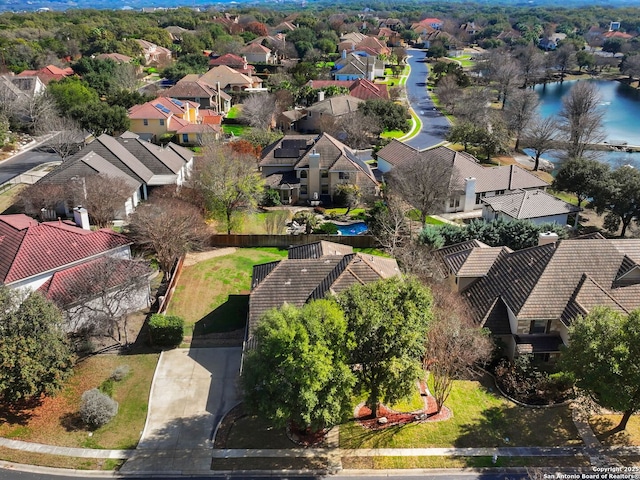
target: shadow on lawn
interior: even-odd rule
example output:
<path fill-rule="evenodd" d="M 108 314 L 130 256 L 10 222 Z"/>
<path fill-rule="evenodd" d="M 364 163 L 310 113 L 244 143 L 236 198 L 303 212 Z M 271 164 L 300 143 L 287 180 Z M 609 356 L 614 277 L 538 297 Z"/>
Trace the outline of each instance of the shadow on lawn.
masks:
<path fill-rule="evenodd" d="M 607 445 L 617 445 L 632 446 L 633 442 L 629 433 L 625 431 L 622 431 L 606 437 L 602 439 L 602 435 L 608 432 L 618 425 L 620 418 L 618 415 L 615 420 L 609 417 L 604 416 L 600 416 L 589 421 L 594 432 L 603 443 Z"/>
<path fill-rule="evenodd" d="M 217 333 L 228 332 L 244 328 L 248 311 L 249 298 L 248 294 L 228 295 L 227 301 L 196 322 L 194 326 L 193 335 L 196 336 L 211 333 Z"/>
<path fill-rule="evenodd" d="M 33 415 L 33 410 L 42 404 L 40 397 L 35 399 L 30 399 L 12 404 L 7 403 L 0 407 L 0 424 L 6 423 L 15 425 L 26 426 Z"/>

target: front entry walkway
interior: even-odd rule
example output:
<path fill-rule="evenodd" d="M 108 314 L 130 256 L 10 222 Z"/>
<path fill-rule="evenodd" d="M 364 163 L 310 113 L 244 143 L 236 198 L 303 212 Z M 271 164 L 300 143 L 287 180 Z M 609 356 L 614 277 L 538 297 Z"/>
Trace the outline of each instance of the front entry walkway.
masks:
<path fill-rule="evenodd" d="M 221 419 L 239 400 L 236 387 L 241 358 L 241 348 L 192 348 L 188 349 L 177 349 L 163 352 L 157 366 L 151 390 L 147 422 L 139 444 L 131 458 L 126 462 L 120 471 L 131 473 L 150 471 L 173 472 L 183 474 L 210 470 L 212 451 L 212 439 L 214 430 Z"/>

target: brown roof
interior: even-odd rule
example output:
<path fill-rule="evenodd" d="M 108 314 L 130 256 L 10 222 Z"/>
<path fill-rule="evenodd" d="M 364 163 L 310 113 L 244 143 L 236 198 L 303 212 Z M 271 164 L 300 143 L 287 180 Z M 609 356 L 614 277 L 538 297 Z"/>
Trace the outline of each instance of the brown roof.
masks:
<path fill-rule="evenodd" d="M 483 202 L 488 205 L 496 212 L 501 212 L 515 219 L 529 219 L 557 215 L 567 214 L 579 211 L 578 207 L 563 201 L 556 197 L 538 189 L 531 190 L 519 190 L 509 193 L 484 198 Z"/>
<path fill-rule="evenodd" d="M 250 338 L 261 316 L 269 309 L 278 307 L 286 303 L 300 307 L 311 300 L 323 298 L 330 293 L 338 293 L 355 284 L 363 284 L 400 274 L 397 263 L 394 259 L 359 253 L 354 254 L 347 251 L 351 248 L 329 242 L 307 245 L 295 247 L 289 258 L 278 262 L 255 266 L 252 278 L 252 290 L 249 303 L 249 317 L 248 330 Z"/>
<path fill-rule="evenodd" d="M 337 95 L 315 103 L 309 107 L 307 107 L 307 111 L 315 112 L 319 112 L 337 117 L 351 113 L 352 113 L 358 110 L 360 104 L 365 101 L 350 95 Z"/>
<path fill-rule="evenodd" d="M 488 315 L 497 298 L 501 298 L 518 319 L 560 319 L 567 325 L 578 314 L 584 314 L 597 305 L 604 305 L 627 312 L 640 307 L 640 240 L 632 239 L 609 240 L 605 239 L 574 239 L 512 252 L 502 250 L 485 276 L 469 287 L 463 294 L 475 312 L 479 321 Z"/>

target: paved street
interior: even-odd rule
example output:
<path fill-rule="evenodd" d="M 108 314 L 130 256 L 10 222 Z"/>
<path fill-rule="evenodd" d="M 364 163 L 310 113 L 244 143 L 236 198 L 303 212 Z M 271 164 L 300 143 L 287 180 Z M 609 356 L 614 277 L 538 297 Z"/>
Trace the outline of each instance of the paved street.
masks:
<path fill-rule="evenodd" d="M 410 56 L 407 61 L 411 67 L 411 71 L 406 83 L 407 96 L 414 110 L 421 120 L 423 124 L 422 130 L 413 138 L 404 142 L 413 147 L 419 149 L 424 149 L 438 144 L 444 141 L 449 128 L 449 122 L 446 117 L 433 107 L 434 105 L 427 92 L 426 85 L 426 78 L 428 74 L 428 66 L 424 61 L 426 54 L 424 51 L 415 49 L 407 49 Z"/>
<path fill-rule="evenodd" d="M 60 161 L 60 157 L 54 153 L 43 152 L 34 150 L 28 150 L 12 157 L 9 159 L 4 161 L 0 161 L 0 185 L 23 173 L 44 163 L 58 161 Z"/>

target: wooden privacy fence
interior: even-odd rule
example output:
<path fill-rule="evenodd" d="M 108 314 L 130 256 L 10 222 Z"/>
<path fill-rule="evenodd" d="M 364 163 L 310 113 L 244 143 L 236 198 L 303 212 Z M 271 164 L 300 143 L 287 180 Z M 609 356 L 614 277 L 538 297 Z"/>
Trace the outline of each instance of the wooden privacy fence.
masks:
<path fill-rule="evenodd" d="M 303 235 L 261 235 L 255 234 L 251 235 L 231 234 L 227 235 L 222 234 L 218 235 L 214 235 L 210 237 L 210 246 L 215 247 L 268 247 L 287 248 L 291 246 L 317 242 L 321 240 L 349 245 L 356 248 L 372 248 L 377 246 L 375 239 L 369 235 L 358 235 L 354 236 L 340 235 L 315 234 Z"/>
<path fill-rule="evenodd" d="M 158 313 L 163 315 L 166 314 L 168 307 L 174 293 L 177 283 L 182 272 L 185 258 L 184 254 L 177 262 L 175 267 L 166 292 L 164 296 L 159 299 L 159 304 Z"/>

